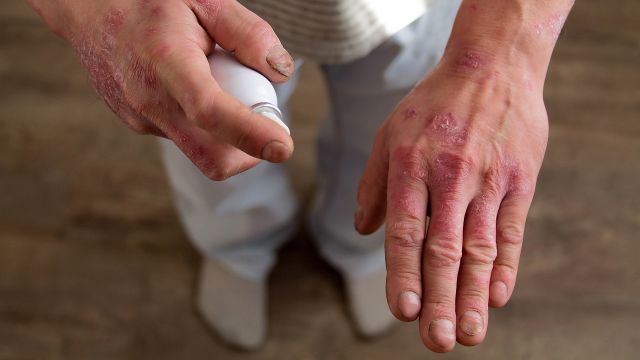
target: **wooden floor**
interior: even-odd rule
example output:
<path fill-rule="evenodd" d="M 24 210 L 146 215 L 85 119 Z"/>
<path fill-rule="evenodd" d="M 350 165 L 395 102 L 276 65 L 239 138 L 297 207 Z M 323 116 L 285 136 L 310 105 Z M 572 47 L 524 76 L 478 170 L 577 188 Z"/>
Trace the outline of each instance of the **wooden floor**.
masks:
<path fill-rule="evenodd" d="M 193 310 L 193 286 L 199 259 L 177 223 L 154 139 L 132 136 L 94 96 L 69 47 L 49 33 L 20 0 L 2 0 L 0 10 L 0 359 L 422 359 L 437 358 L 422 347 L 414 324 L 400 326 L 396 331 L 374 342 L 362 342 L 351 333 L 338 276 L 317 256 L 304 231 L 282 250 L 281 259 L 270 280 L 270 338 L 262 351 L 246 354 L 229 350 L 203 326 Z M 640 343 L 640 24 L 639 0 L 579 0 L 561 39 L 548 78 L 546 97 L 551 120 L 550 144 L 530 218 L 518 289 L 509 307 L 493 312 L 487 342 L 476 348 L 459 347 L 444 359 L 638 359 Z M 306 199 L 313 186 L 312 141 L 315 125 L 324 105 L 314 101 L 324 96 L 316 67 L 307 66 L 293 109 L 293 133 L 298 145 L 292 169 L 297 190 Z"/>

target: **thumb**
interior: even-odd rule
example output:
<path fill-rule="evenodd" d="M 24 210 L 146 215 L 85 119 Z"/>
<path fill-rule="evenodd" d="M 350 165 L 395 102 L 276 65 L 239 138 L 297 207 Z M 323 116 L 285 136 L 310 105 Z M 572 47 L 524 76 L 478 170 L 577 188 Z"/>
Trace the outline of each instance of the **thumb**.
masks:
<path fill-rule="evenodd" d="M 235 0 L 189 0 L 192 9 L 213 40 L 226 50 L 233 53 L 240 62 L 260 72 L 274 82 L 284 82 L 293 74 L 295 67 L 293 60 L 289 53 L 285 50 L 277 36 L 269 24 L 254 13 L 249 10 Z"/>
<path fill-rule="evenodd" d="M 357 196 L 358 208 L 355 215 L 355 227 L 358 232 L 363 235 L 371 234 L 377 230 L 383 224 L 385 220 L 387 200 L 387 185 L 389 165 L 385 126 L 383 125 L 377 135 L 368 161 L 359 184 Z"/>

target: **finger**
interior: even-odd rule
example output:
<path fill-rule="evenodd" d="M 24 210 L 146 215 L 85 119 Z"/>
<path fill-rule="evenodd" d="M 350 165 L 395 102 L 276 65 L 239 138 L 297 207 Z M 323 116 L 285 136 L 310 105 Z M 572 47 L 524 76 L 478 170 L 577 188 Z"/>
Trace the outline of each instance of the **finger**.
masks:
<path fill-rule="evenodd" d="M 257 165 L 260 161 L 225 143 L 213 140 L 209 134 L 198 128 L 193 126 L 181 130 L 174 134 L 171 138 L 176 145 L 200 170 L 206 176 L 215 181 L 222 181 L 245 171 Z"/>
<path fill-rule="evenodd" d="M 468 161 L 455 154 L 442 154 L 436 157 L 429 179 L 429 188 L 431 217 L 428 228 L 427 237 L 423 258 L 423 303 L 420 321 L 420 329 L 423 341 L 428 348 L 436 352 L 448 352 L 455 346 L 456 336 L 456 318 L 455 307 L 457 279 L 462 251 L 464 215 L 471 198 L 471 191 L 467 187 L 471 166 Z"/>
<path fill-rule="evenodd" d="M 216 138 L 228 143 L 253 157 L 273 162 L 281 162 L 289 158 L 293 150 L 293 143 L 291 137 L 275 122 L 267 118 L 252 112 L 233 97 L 223 92 L 212 77 L 207 59 L 202 51 L 198 46 L 191 42 L 170 41 L 165 46 L 164 54 L 157 62 L 160 80 L 170 94 L 179 104 L 189 120 L 210 133 Z"/>
<path fill-rule="evenodd" d="M 487 331 L 488 319 L 489 284 L 494 261 L 496 257 L 496 220 L 500 197 L 491 192 L 480 195 L 471 202 L 467 210 L 464 228 L 463 254 L 458 279 L 458 288 L 456 305 L 457 321 L 457 338 L 459 343 L 470 346 L 480 344 L 484 339 Z"/>
<path fill-rule="evenodd" d="M 389 155 L 386 144 L 386 128 L 384 125 L 378 132 L 366 166 L 359 184 L 357 197 L 358 205 L 355 216 L 355 226 L 357 231 L 363 235 L 368 235 L 376 231 L 382 224 L 384 220 L 386 209 L 386 205 Z"/>
<path fill-rule="evenodd" d="M 387 223 L 385 245 L 387 268 L 387 298 L 391 311 L 399 319 L 405 321 L 412 321 L 416 319 L 421 308 L 422 285 L 421 270 L 423 245 L 425 236 L 425 228 L 426 212 L 428 197 L 426 183 L 426 172 L 427 164 L 421 152 L 410 148 L 399 148 L 394 151 L 389 165 L 387 211 Z"/>
<path fill-rule="evenodd" d="M 245 171 L 257 165 L 261 160 L 252 157 L 228 144 L 215 139 L 209 134 L 188 121 L 177 105 L 166 107 L 164 117 L 155 120 L 156 125 L 189 159 L 207 177 L 215 181 L 221 181 Z"/>
<path fill-rule="evenodd" d="M 217 137 L 253 156 L 277 163 L 287 160 L 293 153 L 294 145 L 291 137 L 281 125 L 266 117 L 250 111 L 233 97 L 221 91 L 217 97 L 217 101 L 213 102 L 207 116 L 200 117 L 199 126 L 204 129 L 209 131 Z"/>
<path fill-rule="evenodd" d="M 269 24 L 235 0 L 191 0 L 191 7 L 212 38 L 222 47 L 226 50 L 233 53 L 242 63 L 257 70 L 274 82 L 284 82 L 293 74 L 295 66 L 292 58 L 281 44 L 277 36 Z"/>
<path fill-rule="evenodd" d="M 501 203 L 498 214 L 496 232 L 497 230 L 497 257 L 494 263 L 491 279 L 490 290 L 490 305 L 493 307 L 500 307 L 506 305 L 514 290 L 522 245 L 526 220 L 533 196 L 531 191 L 531 194 L 520 194 L 508 193 Z"/>

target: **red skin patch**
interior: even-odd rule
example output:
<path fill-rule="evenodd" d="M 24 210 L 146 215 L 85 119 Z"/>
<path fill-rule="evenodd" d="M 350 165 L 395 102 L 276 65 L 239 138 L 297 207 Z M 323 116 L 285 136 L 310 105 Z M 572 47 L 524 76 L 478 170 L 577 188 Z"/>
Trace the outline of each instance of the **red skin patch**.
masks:
<path fill-rule="evenodd" d="M 391 160 L 398 164 L 401 170 L 401 174 L 404 178 L 409 177 L 418 181 L 425 181 L 427 178 L 427 174 L 426 170 L 428 165 L 423 155 L 413 147 L 409 146 L 407 147 L 400 147 L 394 150 L 392 157 L 394 158 Z"/>
<path fill-rule="evenodd" d="M 87 42 L 75 45 L 81 62 L 86 69 L 95 89 L 103 98 L 112 111 L 117 114 L 120 118 L 125 119 L 131 116 L 122 89 L 122 85 L 114 75 L 113 66 L 110 59 L 111 55 L 109 48 L 101 49 Z"/>
<path fill-rule="evenodd" d="M 102 31 L 98 36 L 101 41 L 97 42 L 88 37 L 75 39 L 73 41 L 81 62 L 87 71 L 93 85 L 97 92 L 104 100 L 110 109 L 127 124 L 134 129 L 143 129 L 145 120 L 143 116 L 134 110 L 123 91 L 127 80 L 131 77 L 138 77 L 144 86 L 152 87 L 157 86 L 158 81 L 153 74 L 153 70 L 130 52 L 129 59 L 124 59 L 130 68 L 122 68 L 113 63 L 117 35 L 122 29 L 126 22 L 127 14 L 123 9 L 113 8 L 106 13 L 103 20 Z"/>
<path fill-rule="evenodd" d="M 418 117 L 418 113 L 414 107 L 412 105 L 405 110 L 405 120 L 412 120 Z"/>
<path fill-rule="evenodd" d="M 194 138 L 190 135 L 186 134 L 178 129 L 172 129 L 172 131 L 178 135 L 173 140 L 176 145 L 200 170 L 204 174 L 208 176 L 213 174 L 218 169 L 207 149 L 199 140 Z M 198 135 L 195 133 L 194 137 Z"/>
<path fill-rule="evenodd" d="M 466 51 L 458 61 L 458 65 L 463 68 L 470 70 L 476 70 L 482 67 L 484 61 L 482 56 L 472 51 Z"/>
<path fill-rule="evenodd" d="M 493 228 L 495 231 L 495 216 L 498 211 L 498 206 L 500 202 L 500 199 L 496 199 L 485 194 L 482 194 L 476 198 L 470 203 L 468 212 L 469 212 L 475 216 L 476 230 L 481 229 L 488 229 L 493 224 Z"/>
<path fill-rule="evenodd" d="M 462 145 L 466 143 L 468 138 L 468 132 L 466 122 L 458 118 L 450 112 L 437 114 L 428 123 L 426 131 L 441 138 L 444 144 L 451 145 Z"/>
<path fill-rule="evenodd" d="M 142 0 L 138 5 L 138 11 L 144 15 L 144 17 L 153 17 L 156 21 L 157 18 L 165 16 L 166 14 L 164 2 L 159 0 Z"/>
<path fill-rule="evenodd" d="M 535 177 L 532 181 L 531 177 L 527 176 L 520 166 L 513 162 L 509 161 L 504 164 L 505 170 L 508 177 L 507 182 L 507 195 L 524 195 L 533 194 L 535 187 Z"/>
<path fill-rule="evenodd" d="M 127 15 L 125 11 L 121 9 L 117 8 L 112 8 L 114 9 L 109 10 L 105 16 L 103 23 L 104 29 L 105 34 L 109 36 L 115 36 L 120 30 L 124 24 L 126 20 Z"/>
<path fill-rule="evenodd" d="M 111 60 L 113 48 L 115 44 L 115 37 L 124 25 L 127 16 L 124 10 L 117 8 L 112 8 L 106 14 L 103 21 L 103 30 L 102 34 L 103 48 L 99 48 L 96 46 L 87 42 L 78 47 L 80 59 L 87 70 L 95 88 L 105 101 L 112 111 L 125 121 L 132 116 L 131 110 L 127 105 L 122 89 L 123 85 L 123 79 L 115 74 L 114 67 Z"/>
<path fill-rule="evenodd" d="M 563 14 L 558 13 L 551 16 L 544 21 L 540 23 L 536 24 L 535 30 L 537 35 L 541 36 L 549 34 L 555 41 L 558 38 L 562 30 L 566 18 L 567 17 Z"/>
<path fill-rule="evenodd" d="M 455 207 L 462 194 L 464 185 L 472 174 L 472 165 L 471 161 L 454 152 L 442 152 L 433 159 L 428 182 L 430 192 L 438 207 L 433 211 L 437 211 L 448 221 L 462 221 L 462 219 L 456 219 Z"/>
<path fill-rule="evenodd" d="M 165 14 L 164 9 L 162 6 L 157 5 L 151 9 L 151 15 L 155 17 L 160 17 L 164 15 Z"/>
<path fill-rule="evenodd" d="M 421 197 L 415 193 L 415 186 L 426 186 L 428 163 L 421 153 L 414 147 L 398 147 L 392 154 L 394 163 L 401 170 L 391 175 L 395 177 L 394 182 L 401 184 L 407 184 L 407 186 L 396 186 L 389 190 L 390 207 L 399 213 L 412 215 L 417 218 L 423 218 L 426 214 L 426 205 Z"/>
<path fill-rule="evenodd" d="M 417 196 L 413 189 L 407 187 L 403 187 L 389 194 L 390 204 L 391 208 L 397 213 L 410 215 L 416 218 L 424 218 L 426 215 L 426 205 L 420 196 Z"/>

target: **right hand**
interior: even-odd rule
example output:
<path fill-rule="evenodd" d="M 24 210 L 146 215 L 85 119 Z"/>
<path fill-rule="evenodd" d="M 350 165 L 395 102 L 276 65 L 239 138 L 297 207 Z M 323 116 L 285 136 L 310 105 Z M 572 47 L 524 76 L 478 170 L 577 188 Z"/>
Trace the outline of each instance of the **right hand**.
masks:
<path fill-rule="evenodd" d="M 285 82 L 294 70 L 293 61 L 267 23 L 234 0 L 117 0 L 97 1 L 75 0 L 28 0 L 53 29 L 74 46 L 97 91 L 109 106 L 130 128 L 141 134 L 151 134 L 168 138 L 208 177 L 214 180 L 223 180 L 255 166 L 263 159 L 272 162 L 286 161 L 293 152 L 293 142 L 290 136 L 275 122 L 254 113 L 231 96 L 222 91 L 211 75 L 207 57 L 216 44 L 231 52 L 244 64 L 257 70 L 274 82 Z"/>

